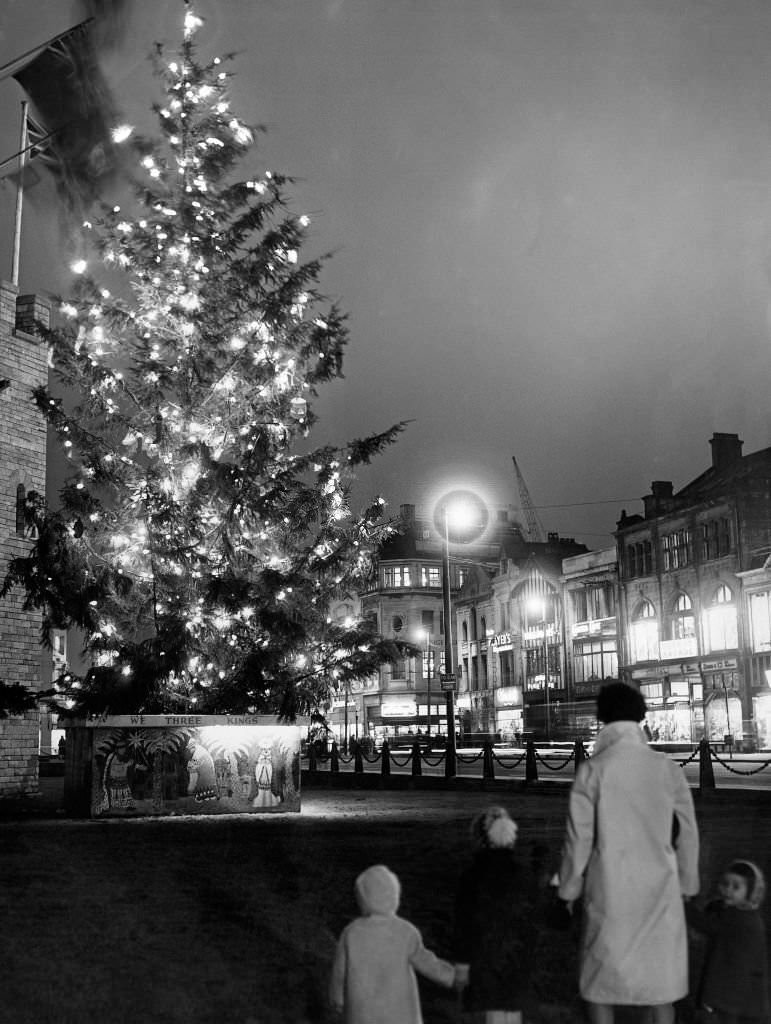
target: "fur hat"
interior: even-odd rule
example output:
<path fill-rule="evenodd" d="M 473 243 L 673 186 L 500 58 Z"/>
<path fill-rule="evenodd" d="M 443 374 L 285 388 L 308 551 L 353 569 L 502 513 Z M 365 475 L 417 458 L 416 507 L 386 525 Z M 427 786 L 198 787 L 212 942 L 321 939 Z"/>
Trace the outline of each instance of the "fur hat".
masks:
<path fill-rule="evenodd" d="M 517 839 L 518 827 L 503 807 L 494 806 L 479 815 L 472 821 L 471 830 L 472 840 L 478 848 L 513 848 Z"/>
<path fill-rule="evenodd" d="M 763 873 L 757 865 L 750 861 L 742 859 L 738 859 L 731 862 L 725 869 L 727 873 L 737 874 L 747 881 L 747 899 L 742 906 L 746 909 L 758 909 L 762 903 L 765 896 L 766 883 Z"/>
<path fill-rule="evenodd" d="M 399 907 L 401 887 L 398 877 L 384 865 L 374 865 L 367 869 L 358 876 L 355 882 L 355 891 L 358 904 L 363 915 L 377 914 L 394 915 Z"/>

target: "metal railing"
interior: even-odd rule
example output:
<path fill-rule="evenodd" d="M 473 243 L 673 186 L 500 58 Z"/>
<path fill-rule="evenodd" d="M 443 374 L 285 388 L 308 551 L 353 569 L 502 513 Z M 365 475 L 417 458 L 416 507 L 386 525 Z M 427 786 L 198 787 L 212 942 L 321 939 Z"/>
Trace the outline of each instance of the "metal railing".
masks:
<path fill-rule="evenodd" d="M 424 765 L 434 769 L 445 765 L 445 776 L 454 777 L 458 766 L 480 764 L 482 780 L 511 777 L 510 773 L 525 763 L 525 783 L 539 781 L 539 767 L 553 773 L 563 771 L 572 761 L 577 771 L 581 763 L 590 756 L 581 738 L 575 740 L 571 751 L 555 762 L 553 754 L 548 755 L 537 748 L 533 740 L 529 739 L 523 751 L 510 754 L 496 751 L 491 741 L 485 742 L 480 750 L 473 753 L 455 752 L 455 763 L 448 772 L 446 751 L 435 752 L 421 747 L 417 740 L 409 751 L 397 753 L 391 750 L 388 741 L 384 741 L 380 750 L 370 755 L 364 752 L 361 745 L 354 742 L 350 754 L 341 753 L 335 741 L 328 753 L 319 753 L 311 743 L 308 749 L 308 770 L 312 773 L 318 772 L 328 765 L 330 773 L 339 773 L 342 766 L 353 765 L 354 774 L 365 774 L 365 765 L 378 766 L 374 771 L 383 776 L 390 776 L 392 766 L 402 770 L 408 768 L 412 777 L 422 777 Z M 702 739 L 689 756 L 676 762 L 683 768 L 697 760 L 699 769 L 699 789 L 703 791 L 716 789 L 713 762 L 717 763 L 728 772 L 740 776 L 755 776 L 771 767 L 771 757 L 760 762 L 732 754 L 724 758 L 707 739 Z"/>

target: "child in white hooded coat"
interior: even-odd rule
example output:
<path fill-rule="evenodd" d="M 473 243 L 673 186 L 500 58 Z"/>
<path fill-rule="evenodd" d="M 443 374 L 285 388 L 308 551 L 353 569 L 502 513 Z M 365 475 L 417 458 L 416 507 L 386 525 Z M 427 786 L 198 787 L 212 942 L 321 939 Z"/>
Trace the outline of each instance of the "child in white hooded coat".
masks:
<path fill-rule="evenodd" d="M 330 1001 L 333 1007 L 343 1013 L 345 1024 L 423 1024 L 415 971 L 446 987 L 452 987 L 456 980 L 455 968 L 426 949 L 418 929 L 397 914 L 401 888 L 398 878 L 384 865 L 374 865 L 360 874 L 355 883 L 356 898 L 362 915 L 351 922 L 343 931 L 337 945 L 330 983 Z"/>

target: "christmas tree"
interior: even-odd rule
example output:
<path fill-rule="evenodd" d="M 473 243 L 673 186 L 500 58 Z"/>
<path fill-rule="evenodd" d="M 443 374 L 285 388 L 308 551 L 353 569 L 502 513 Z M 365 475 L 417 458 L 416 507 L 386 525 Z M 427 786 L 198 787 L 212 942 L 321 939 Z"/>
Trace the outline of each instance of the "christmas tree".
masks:
<path fill-rule="evenodd" d="M 78 260 L 72 299 L 61 304 L 65 326 L 48 332 L 56 391 L 39 390 L 34 397 L 64 449 L 70 470 L 56 510 L 31 494 L 27 513 L 36 538 L 27 557 L 11 561 L 2 593 L 24 586 L 28 607 L 42 608 L 44 639 L 53 628 L 79 627 L 92 665 L 84 678 L 64 677 L 64 695 L 79 713 L 183 710 L 204 713 L 277 713 L 288 717 L 320 707 L 332 689 L 367 674 L 402 650 L 380 637 L 369 619 L 339 625 L 328 617 L 333 599 L 361 588 L 371 571 L 371 555 L 386 529 L 381 498 L 357 516 L 349 508 L 354 471 L 394 441 L 402 424 L 343 446 L 312 447 L 306 439 L 316 419 L 311 404 L 319 385 L 341 376 L 347 333 L 344 314 L 319 293 L 317 283 L 323 260 L 300 261 L 299 254 L 310 220 L 292 213 L 285 192 L 290 180 L 265 169 L 239 181 L 236 167 L 254 144 L 254 131 L 232 112 L 227 90 L 231 75 L 220 58 L 200 62 L 193 37 L 202 22 L 187 3 L 180 52 L 170 61 L 159 45 L 154 59 L 166 100 L 155 107 L 161 129 L 157 143 L 143 142 L 131 208 L 107 207 L 85 227 L 95 266 Z"/>

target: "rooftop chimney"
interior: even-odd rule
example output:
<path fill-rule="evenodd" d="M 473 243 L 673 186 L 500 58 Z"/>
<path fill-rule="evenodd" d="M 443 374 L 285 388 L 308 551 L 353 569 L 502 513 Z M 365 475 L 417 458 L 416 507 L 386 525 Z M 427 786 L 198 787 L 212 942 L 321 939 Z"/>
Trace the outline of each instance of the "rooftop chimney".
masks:
<path fill-rule="evenodd" d="M 662 481 L 660 480 L 651 482 L 651 493 L 643 497 L 645 518 L 651 518 L 670 510 L 672 505 L 673 493 L 673 485 L 672 481 Z"/>
<path fill-rule="evenodd" d="M 714 432 L 710 444 L 712 448 L 712 468 L 721 469 L 741 459 L 743 442 L 736 433 L 724 433 Z"/>

